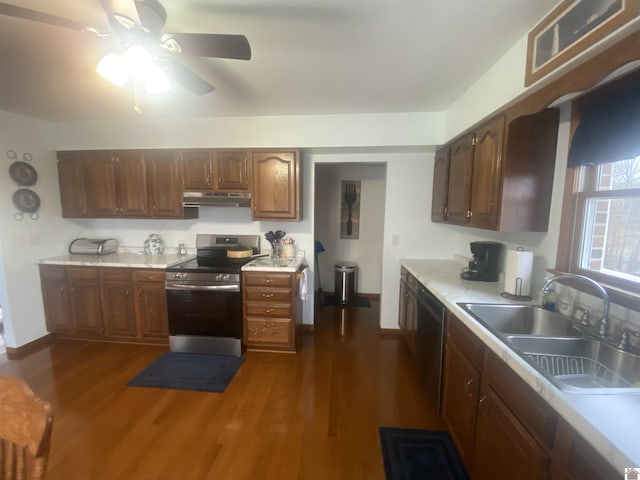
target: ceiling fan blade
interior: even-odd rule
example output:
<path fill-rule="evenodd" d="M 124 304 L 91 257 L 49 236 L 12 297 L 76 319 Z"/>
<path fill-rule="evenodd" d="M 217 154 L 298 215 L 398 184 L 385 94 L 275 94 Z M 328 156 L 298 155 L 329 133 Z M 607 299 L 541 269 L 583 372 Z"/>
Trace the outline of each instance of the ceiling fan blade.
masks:
<path fill-rule="evenodd" d="M 115 27 L 121 26 L 129 29 L 140 24 L 140 20 L 137 8 L 134 0 L 100 0 L 101 5 L 106 12 L 110 22 Z M 114 21 L 118 23 L 113 24 Z"/>
<path fill-rule="evenodd" d="M 160 58 L 160 61 L 164 71 L 170 79 L 178 83 L 191 92 L 198 95 L 203 95 L 209 93 L 214 90 L 213 86 L 190 69 L 171 58 L 166 56 Z"/>
<path fill-rule="evenodd" d="M 178 33 L 171 33 L 163 36 L 163 41 L 174 40 L 179 44 L 181 52 L 187 55 L 218 58 L 249 60 L 251 59 L 251 48 L 247 39 L 244 35 L 222 34 L 179 33 Z"/>
<path fill-rule="evenodd" d="M 60 27 L 78 31 L 96 31 L 92 27 L 76 21 L 55 15 L 18 6 L 4 3 L 0 3 L 0 15 L 3 15 L 20 18 L 28 20 Z"/>

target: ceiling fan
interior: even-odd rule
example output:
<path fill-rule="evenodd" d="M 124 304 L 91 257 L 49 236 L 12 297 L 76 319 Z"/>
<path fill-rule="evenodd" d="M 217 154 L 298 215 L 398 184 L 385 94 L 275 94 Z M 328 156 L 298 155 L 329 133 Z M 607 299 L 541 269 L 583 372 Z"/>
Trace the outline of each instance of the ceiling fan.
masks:
<path fill-rule="evenodd" d="M 156 0 L 100 0 L 112 30 L 108 32 L 101 32 L 93 27 L 71 19 L 15 5 L 0 2 L 0 15 L 15 17 L 77 31 L 92 33 L 99 36 L 114 35 L 119 36 L 123 49 L 133 45 L 141 46 L 147 50 L 167 76 L 193 93 L 200 95 L 208 93 L 215 89 L 212 85 L 178 60 L 180 55 L 247 60 L 251 59 L 251 48 L 245 35 L 202 33 L 161 33 L 167 19 L 166 9 Z"/>

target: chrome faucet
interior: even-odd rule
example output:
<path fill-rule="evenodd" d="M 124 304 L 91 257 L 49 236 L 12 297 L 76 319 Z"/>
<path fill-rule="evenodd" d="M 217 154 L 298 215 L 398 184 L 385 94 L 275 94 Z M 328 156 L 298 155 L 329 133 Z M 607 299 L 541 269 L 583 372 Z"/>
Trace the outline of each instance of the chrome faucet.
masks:
<path fill-rule="evenodd" d="M 605 289 L 599 283 L 588 277 L 582 275 L 572 274 L 561 274 L 548 278 L 542 286 L 542 294 L 551 292 L 550 285 L 554 282 L 563 278 L 579 280 L 592 286 L 600 293 L 603 301 L 603 310 L 599 328 L 599 333 L 601 337 L 607 337 L 609 333 L 609 317 L 610 301 L 609 296 Z"/>
<path fill-rule="evenodd" d="M 620 341 L 618 345 L 618 348 L 627 352 L 630 348 L 630 340 L 629 335 L 633 335 L 640 338 L 640 331 L 631 330 L 627 327 L 624 327 L 622 333 Z"/>

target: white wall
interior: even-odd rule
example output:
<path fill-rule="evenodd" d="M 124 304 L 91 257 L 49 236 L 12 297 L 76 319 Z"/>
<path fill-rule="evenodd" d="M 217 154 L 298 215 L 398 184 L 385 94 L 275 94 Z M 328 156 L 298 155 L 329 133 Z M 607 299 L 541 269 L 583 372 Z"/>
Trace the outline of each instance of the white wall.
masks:
<path fill-rule="evenodd" d="M 213 118 L 191 119 L 149 119 L 142 115 L 138 121 L 114 122 L 61 123 L 53 126 L 54 147 L 58 150 L 71 149 L 82 149 L 200 147 L 287 147 L 310 148 L 413 146 L 436 145 L 442 143 L 444 131 L 444 114 L 436 112 L 416 113 L 340 115 Z"/>
<path fill-rule="evenodd" d="M 7 113 L 0 112 L 0 156 L 3 171 L 0 177 L 0 301 L 3 312 L 7 347 L 16 347 L 46 334 L 39 279 L 36 259 L 61 253 L 66 223 L 60 217 L 60 204 L 55 157 L 48 145 L 48 125 L 34 120 Z M 12 197 L 18 187 L 7 173 L 12 162 L 7 155 L 8 150 L 16 151 L 19 161 L 25 153 L 30 153 L 34 159 L 30 162 L 38 174 L 38 181 L 31 189 L 40 197 L 41 203 L 38 220 L 31 220 L 28 216 L 20 222 L 14 220 L 14 214 L 18 211 L 13 204 Z"/>
<path fill-rule="evenodd" d="M 329 292 L 334 291 L 334 266 L 337 261 L 348 261 L 358 264 L 356 284 L 358 293 L 380 294 L 381 286 L 384 222 L 384 214 L 386 171 L 385 164 L 368 164 L 316 164 L 315 173 L 315 205 L 314 230 L 315 238 L 322 243 L 326 251 L 318 255 L 318 263 L 323 290 Z M 341 186 L 343 180 L 361 181 L 361 195 L 359 221 L 359 239 L 340 239 L 340 218 L 342 197 Z"/>

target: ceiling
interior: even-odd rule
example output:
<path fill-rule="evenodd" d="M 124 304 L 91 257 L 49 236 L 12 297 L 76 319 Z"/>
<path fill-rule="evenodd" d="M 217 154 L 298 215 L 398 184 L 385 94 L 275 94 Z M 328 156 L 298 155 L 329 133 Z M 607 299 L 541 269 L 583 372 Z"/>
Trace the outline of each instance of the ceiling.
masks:
<path fill-rule="evenodd" d="M 192 117 L 417 112 L 446 110 L 470 85 L 557 4 L 559 0 L 336 0 L 160 0 L 169 15 L 163 32 L 216 33 L 244 34 L 250 42 L 253 57 L 249 61 L 188 57 L 186 62 L 217 89 L 199 97 L 178 86 L 167 93 L 141 97 L 142 115 L 133 112 L 134 91 L 113 86 L 94 73 L 98 60 L 117 44 L 115 39 L 0 15 L 0 109 L 48 121 L 82 121 L 133 118 L 137 116 Z M 104 32 L 111 30 L 99 0 L 4 0 L 9 3 L 80 21 Z"/>

